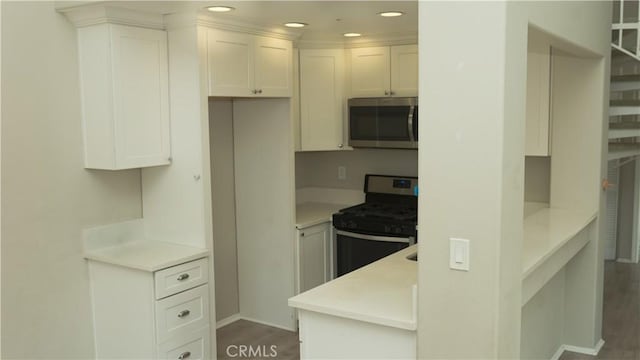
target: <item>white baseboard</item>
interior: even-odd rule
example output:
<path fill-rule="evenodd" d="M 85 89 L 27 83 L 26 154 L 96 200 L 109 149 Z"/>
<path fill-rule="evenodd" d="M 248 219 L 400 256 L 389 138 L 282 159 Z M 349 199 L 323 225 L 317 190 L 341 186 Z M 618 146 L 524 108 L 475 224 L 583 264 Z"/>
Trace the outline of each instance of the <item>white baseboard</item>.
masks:
<path fill-rule="evenodd" d="M 582 354 L 596 356 L 604 345 L 604 340 L 600 339 L 594 348 L 580 347 L 569 345 L 561 345 L 551 358 L 551 360 L 557 360 L 560 358 L 564 351 L 568 351 Z"/>
<path fill-rule="evenodd" d="M 297 330 L 296 329 L 274 324 L 267 322 L 251 318 L 250 317 L 240 316 L 240 320 L 241 319 L 264 325 L 281 329 L 294 332 Z"/>
<path fill-rule="evenodd" d="M 565 345 L 560 345 L 556 352 L 554 354 L 551 358 L 550 360 L 558 360 L 562 355 L 565 350 Z"/>
<path fill-rule="evenodd" d="M 632 259 L 619 258 L 615 260 L 617 261 L 615 262 L 624 263 L 637 263 L 632 260 Z"/>
<path fill-rule="evenodd" d="M 235 314 L 216 322 L 216 329 L 218 329 L 222 327 L 230 324 L 238 320 L 242 319 L 240 315 L 241 314 Z"/>

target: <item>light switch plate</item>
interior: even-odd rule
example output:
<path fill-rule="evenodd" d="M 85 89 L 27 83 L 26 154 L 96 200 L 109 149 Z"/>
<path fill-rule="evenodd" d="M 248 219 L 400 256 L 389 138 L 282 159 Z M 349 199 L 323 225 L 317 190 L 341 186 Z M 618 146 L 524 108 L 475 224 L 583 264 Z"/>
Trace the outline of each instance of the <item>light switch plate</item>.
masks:
<path fill-rule="evenodd" d="M 468 239 L 450 238 L 450 268 L 454 270 L 469 271 L 470 259 L 470 248 Z"/>

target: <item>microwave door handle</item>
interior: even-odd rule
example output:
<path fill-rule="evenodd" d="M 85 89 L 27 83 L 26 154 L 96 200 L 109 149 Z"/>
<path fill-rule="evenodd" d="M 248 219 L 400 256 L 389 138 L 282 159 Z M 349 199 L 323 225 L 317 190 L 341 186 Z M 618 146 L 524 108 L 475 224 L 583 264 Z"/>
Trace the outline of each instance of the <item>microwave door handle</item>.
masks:
<path fill-rule="evenodd" d="M 408 119 L 407 121 L 408 131 L 410 139 L 411 142 L 415 142 L 415 135 L 413 130 L 414 112 L 415 106 L 411 105 L 409 109 Z"/>

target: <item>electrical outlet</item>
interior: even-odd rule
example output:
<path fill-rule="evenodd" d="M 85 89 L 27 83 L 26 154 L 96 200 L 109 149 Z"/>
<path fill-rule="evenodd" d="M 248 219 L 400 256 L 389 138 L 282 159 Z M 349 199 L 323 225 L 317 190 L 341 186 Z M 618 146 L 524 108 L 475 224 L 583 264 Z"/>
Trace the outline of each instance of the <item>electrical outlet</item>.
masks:
<path fill-rule="evenodd" d="M 338 179 L 341 180 L 346 180 L 347 175 L 346 174 L 346 167 L 344 166 L 338 166 Z"/>

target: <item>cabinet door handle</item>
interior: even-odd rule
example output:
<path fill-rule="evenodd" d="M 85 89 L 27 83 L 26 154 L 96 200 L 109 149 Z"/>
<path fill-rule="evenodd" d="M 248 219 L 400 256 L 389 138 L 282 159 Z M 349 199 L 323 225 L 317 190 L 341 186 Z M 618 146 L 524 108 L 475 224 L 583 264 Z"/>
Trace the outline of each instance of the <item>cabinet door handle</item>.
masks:
<path fill-rule="evenodd" d="M 392 96 L 396 94 L 395 93 L 394 91 L 390 91 L 390 95 Z"/>
<path fill-rule="evenodd" d="M 385 90 L 384 95 L 388 96 L 389 94 L 389 92 Z"/>
<path fill-rule="evenodd" d="M 188 351 L 181 353 L 178 357 L 179 360 L 181 360 L 189 358 L 191 355 L 192 354 Z"/>
<path fill-rule="evenodd" d="M 177 316 L 179 317 L 177 318 L 182 318 L 188 316 L 190 314 L 190 310 L 183 310 L 179 312 Z"/>
<path fill-rule="evenodd" d="M 183 281 L 189 278 L 191 276 L 187 273 L 182 273 L 184 274 L 180 274 L 177 278 L 178 281 Z"/>
<path fill-rule="evenodd" d="M 260 89 L 256 92 L 258 92 L 258 94 L 262 94 L 262 89 Z"/>
<path fill-rule="evenodd" d="M 304 231 L 303 233 L 302 231 L 301 236 L 304 237 L 305 235 Z"/>
<path fill-rule="evenodd" d="M 343 144 L 338 144 L 338 148 L 343 148 Z"/>
<path fill-rule="evenodd" d="M 254 88 L 251 92 L 253 93 L 251 94 L 257 94 L 257 90 L 255 89 Z"/>

